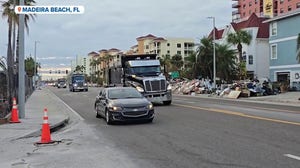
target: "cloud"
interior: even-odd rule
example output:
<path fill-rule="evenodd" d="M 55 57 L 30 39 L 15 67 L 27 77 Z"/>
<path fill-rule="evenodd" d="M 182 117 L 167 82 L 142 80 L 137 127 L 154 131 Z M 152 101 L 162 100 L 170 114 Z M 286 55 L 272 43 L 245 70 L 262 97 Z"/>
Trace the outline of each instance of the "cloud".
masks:
<path fill-rule="evenodd" d="M 37 1 L 37 5 L 81 5 L 85 7 L 85 13 L 81 15 L 38 15 L 35 22 L 29 22 L 29 35 L 25 35 L 25 55 L 34 55 L 34 41 L 40 41 L 36 47 L 37 56 L 44 64 L 51 65 L 59 65 L 63 60 L 62 64 L 69 65 L 70 60 L 74 60 L 76 55 L 83 56 L 87 55 L 90 51 L 97 51 L 101 49 L 117 48 L 123 50 L 127 50 L 132 46 L 136 44 L 136 38 L 150 33 L 157 36 L 168 37 L 184 37 L 193 38 L 196 40 L 208 34 L 212 28 L 212 24 L 211 20 L 207 19 L 207 15 L 216 17 L 216 27 L 222 27 L 231 22 L 232 0 L 187 0 L 183 1 L 165 0 L 123 0 L 119 1 L 105 0 L 74 0 L 70 1 L 52 0 Z M 6 56 L 7 32 L 7 21 L 0 18 L 0 55 Z"/>

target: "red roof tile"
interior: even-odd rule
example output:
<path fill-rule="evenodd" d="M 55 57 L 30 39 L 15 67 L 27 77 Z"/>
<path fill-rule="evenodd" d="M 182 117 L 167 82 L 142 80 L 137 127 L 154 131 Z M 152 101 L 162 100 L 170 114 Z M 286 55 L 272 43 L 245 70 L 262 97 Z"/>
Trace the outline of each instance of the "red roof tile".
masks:
<path fill-rule="evenodd" d="M 232 26 L 235 30 L 236 31 L 246 28 L 254 27 L 258 27 L 258 33 L 256 38 L 269 38 L 269 24 L 267 23 L 262 23 L 269 18 L 260 18 L 254 13 L 248 18 L 250 19 L 240 22 L 236 23 L 232 22 L 231 24 Z"/>
<path fill-rule="evenodd" d="M 155 38 L 157 37 L 151 34 L 149 34 L 145 36 L 141 36 L 135 39 L 140 40 L 147 38 Z"/>

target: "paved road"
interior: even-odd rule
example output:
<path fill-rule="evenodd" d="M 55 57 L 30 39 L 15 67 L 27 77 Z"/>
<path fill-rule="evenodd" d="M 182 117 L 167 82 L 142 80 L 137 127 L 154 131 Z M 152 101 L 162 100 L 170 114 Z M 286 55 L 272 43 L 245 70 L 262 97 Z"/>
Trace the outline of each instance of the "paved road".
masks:
<path fill-rule="evenodd" d="M 96 129 L 95 136 L 100 139 L 105 139 L 108 144 L 127 154 L 130 159 L 139 167 L 158 167 L 162 168 L 187 167 L 245 167 L 249 168 L 260 167 L 280 168 L 285 167 L 298 168 L 300 163 L 299 159 L 300 153 L 300 120 L 298 107 L 276 105 L 258 104 L 246 102 L 221 100 L 217 99 L 204 99 L 192 97 L 180 96 L 174 96 L 174 100 L 172 106 L 167 106 L 155 105 L 156 117 L 152 124 L 141 124 L 137 123 L 122 125 L 107 126 L 103 119 L 97 119 L 93 110 L 94 99 L 98 92 L 99 88 L 90 88 L 89 92 L 77 92 L 73 93 L 66 90 L 53 88 L 52 91 L 57 95 L 85 119 L 86 124 Z M 97 147 L 101 148 L 101 143 Z"/>

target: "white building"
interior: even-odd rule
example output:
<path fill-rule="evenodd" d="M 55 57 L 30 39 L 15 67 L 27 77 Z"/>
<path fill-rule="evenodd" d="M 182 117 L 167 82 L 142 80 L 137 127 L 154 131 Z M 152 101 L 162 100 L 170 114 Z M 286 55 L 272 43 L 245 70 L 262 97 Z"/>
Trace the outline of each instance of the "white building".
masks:
<path fill-rule="evenodd" d="M 219 30 L 215 29 L 216 33 L 216 43 L 223 44 L 228 44 L 227 40 L 228 34 L 238 32 L 236 31 L 242 30 L 246 31 L 252 36 L 252 40 L 250 45 L 242 44 L 242 48 L 243 58 L 246 62 L 247 74 L 249 77 L 254 78 L 255 77 L 259 79 L 264 78 L 269 78 L 269 40 L 268 42 L 269 34 L 269 24 L 263 22 L 267 18 L 259 18 L 253 13 L 249 19 L 241 22 L 236 23 L 232 23 L 224 28 Z M 231 46 L 231 49 L 236 50 L 237 56 L 238 61 L 238 55 L 237 46 Z M 213 30 L 210 35 L 212 38 Z"/>

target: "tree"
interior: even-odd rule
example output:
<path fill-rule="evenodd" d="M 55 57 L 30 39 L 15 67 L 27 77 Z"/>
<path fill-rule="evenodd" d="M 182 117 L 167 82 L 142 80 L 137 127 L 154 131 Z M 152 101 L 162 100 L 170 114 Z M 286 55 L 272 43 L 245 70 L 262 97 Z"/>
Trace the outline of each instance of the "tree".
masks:
<path fill-rule="evenodd" d="M 25 60 L 25 71 L 28 76 L 29 77 L 33 77 L 35 73 L 36 75 L 38 71 L 38 67 L 39 68 L 41 67 L 39 63 L 35 62 L 35 60 L 31 57 L 27 58 Z M 34 72 L 35 71 L 37 72 Z"/>
<path fill-rule="evenodd" d="M 163 56 L 159 59 L 160 61 L 161 66 L 163 66 L 165 74 L 166 73 L 168 73 L 170 71 L 171 67 L 171 60 L 170 55 L 161 55 Z"/>
<path fill-rule="evenodd" d="M 249 44 L 251 43 L 252 37 L 247 31 L 242 30 L 238 30 L 236 33 L 232 33 L 228 34 L 227 42 L 233 44 L 233 45 L 237 45 L 237 49 L 239 54 L 239 62 L 243 61 L 242 60 L 242 44 L 250 45 Z"/>
<path fill-rule="evenodd" d="M 74 71 L 77 72 L 81 72 L 82 73 L 85 69 L 86 68 L 82 65 L 78 65 L 76 66 Z"/>
<path fill-rule="evenodd" d="M 14 11 L 14 6 L 19 5 L 19 0 L 6 0 L 8 1 L 3 1 L 1 2 L 1 6 L 3 9 L 2 16 L 3 18 L 7 18 L 8 28 L 7 58 L 8 74 L 8 82 L 9 94 L 8 99 L 11 100 L 13 96 L 16 96 L 15 90 L 14 77 L 14 67 L 17 71 L 18 70 L 17 65 L 15 67 L 14 63 L 15 57 L 13 53 L 17 53 L 16 62 L 18 62 L 18 50 L 19 46 L 18 39 L 19 35 L 18 33 L 17 40 L 16 42 L 15 37 L 15 28 L 17 24 L 18 26 L 18 16 Z M 31 14 L 29 15 L 26 14 L 24 20 L 25 18 L 25 27 L 27 31 L 27 34 L 29 31 L 28 26 L 28 22 L 30 18 L 34 20 L 34 15 Z M 32 6 L 35 2 L 34 0 L 25 0 L 24 4 L 28 6 Z M 17 46 L 17 51 L 15 52 L 15 46 Z"/>
<path fill-rule="evenodd" d="M 296 58 L 298 61 L 299 64 L 300 62 L 300 33 L 298 34 L 297 43 L 297 53 Z"/>
<path fill-rule="evenodd" d="M 216 62 L 218 63 L 217 66 L 217 75 L 221 80 L 230 81 L 234 79 L 235 79 L 236 70 L 235 53 L 233 49 L 232 51 L 228 45 L 221 45 L 217 44 L 216 47 Z"/>
<path fill-rule="evenodd" d="M 189 78 L 197 78 L 199 75 L 198 67 L 199 63 L 197 59 L 197 54 L 194 52 L 193 52 L 186 57 L 185 58 L 185 65 L 186 69 L 185 67 L 186 77 Z"/>
<path fill-rule="evenodd" d="M 182 67 L 184 63 L 183 64 L 182 56 L 179 54 L 175 54 L 171 59 L 171 61 L 170 61 L 173 66 L 174 66 L 176 70 L 180 70 Z"/>
<path fill-rule="evenodd" d="M 203 37 L 200 41 L 200 43 L 196 51 L 196 55 L 198 67 L 199 75 L 203 77 L 203 78 L 210 77 L 211 80 L 213 77 L 213 44 L 212 39 L 207 37 Z"/>

